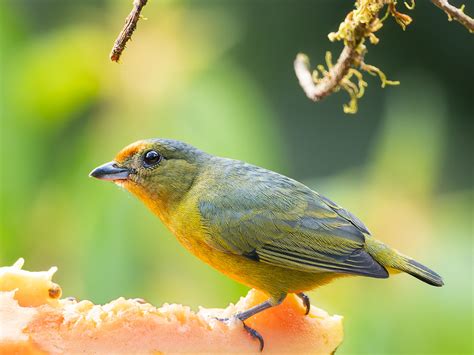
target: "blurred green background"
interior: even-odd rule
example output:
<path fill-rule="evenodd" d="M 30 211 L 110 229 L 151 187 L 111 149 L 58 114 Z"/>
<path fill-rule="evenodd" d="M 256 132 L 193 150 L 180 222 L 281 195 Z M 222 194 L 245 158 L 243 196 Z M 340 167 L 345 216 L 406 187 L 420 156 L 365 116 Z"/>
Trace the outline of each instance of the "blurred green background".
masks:
<path fill-rule="evenodd" d="M 109 160 L 125 145 L 140 138 L 165 137 L 183 140 L 214 154 L 240 159 L 281 172 L 304 182 L 358 215 L 377 237 L 439 271 L 447 285 L 438 290 L 404 274 L 384 281 L 364 278 L 343 279 L 310 294 L 315 305 L 345 317 L 345 339 L 339 354 L 425 353 L 472 354 L 473 192 L 474 47 L 472 35 L 428 2 L 418 0 L 416 9 L 409 12 L 415 20 L 404 33 L 390 18 L 379 33 L 380 45 L 370 46 L 366 61 L 383 69 L 390 79 L 401 80 L 401 86 L 381 89 L 378 79 L 365 76 L 370 85 L 355 116 L 344 115 L 341 105 L 349 100 L 344 92 L 336 94 L 317 104 L 308 101 L 298 85 L 291 64 L 298 51 L 309 53 L 313 64 L 323 62 L 325 50 L 331 49 L 336 56 L 342 47 L 326 40 L 352 6 L 352 1 L 200 0 L 190 1 L 150 0 L 138 28 L 119 65 L 110 62 L 107 55 L 133 1 L 92 0 L 88 1 L 4 0 L 0 2 L 1 80 L 1 182 L 0 265 L 7 265 L 24 256 L 28 270 L 44 270 L 55 264 L 60 268 L 55 278 L 65 294 L 103 303 L 120 296 L 144 298 L 153 303 L 174 302 L 220 308 L 246 294 L 246 288 L 218 273 L 189 254 L 139 201 L 115 186 L 87 178 L 90 169 Z M 468 2 L 466 12 L 474 14 L 474 4 Z"/>

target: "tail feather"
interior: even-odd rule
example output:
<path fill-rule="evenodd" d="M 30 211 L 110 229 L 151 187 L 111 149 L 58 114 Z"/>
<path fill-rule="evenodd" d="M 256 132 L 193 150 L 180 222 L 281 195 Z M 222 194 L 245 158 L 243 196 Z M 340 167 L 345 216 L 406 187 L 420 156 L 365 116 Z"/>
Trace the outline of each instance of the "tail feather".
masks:
<path fill-rule="evenodd" d="M 406 260 L 408 267 L 404 269 L 399 269 L 431 285 L 439 287 L 443 286 L 444 284 L 442 277 L 438 274 L 432 270 L 416 261 L 407 257 Z"/>
<path fill-rule="evenodd" d="M 379 241 L 371 237 L 366 237 L 366 250 L 373 258 L 383 266 L 395 269 L 409 274 L 428 284 L 439 287 L 444 285 L 442 277 L 431 269 L 391 248 Z"/>

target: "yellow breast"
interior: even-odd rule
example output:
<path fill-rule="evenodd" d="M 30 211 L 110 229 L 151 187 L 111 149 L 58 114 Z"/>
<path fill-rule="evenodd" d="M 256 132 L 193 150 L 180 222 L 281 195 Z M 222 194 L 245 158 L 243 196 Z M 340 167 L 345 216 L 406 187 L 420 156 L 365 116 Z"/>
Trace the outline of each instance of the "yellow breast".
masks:
<path fill-rule="evenodd" d="M 250 287 L 258 289 L 272 296 L 278 297 L 283 293 L 290 293 L 306 291 L 328 282 L 339 275 L 325 272 L 317 273 L 310 273 L 288 269 L 249 259 L 241 255 L 221 251 L 210 246 L 206 241 L 209 237 L 201 221 L 201 216 L 198 208 L 197 199 L 190 198 L 185 201 L 170 215 L 168 227 L 177 238 L 180 243 L 192 253 L 206 263 L 235 280 Z"/>

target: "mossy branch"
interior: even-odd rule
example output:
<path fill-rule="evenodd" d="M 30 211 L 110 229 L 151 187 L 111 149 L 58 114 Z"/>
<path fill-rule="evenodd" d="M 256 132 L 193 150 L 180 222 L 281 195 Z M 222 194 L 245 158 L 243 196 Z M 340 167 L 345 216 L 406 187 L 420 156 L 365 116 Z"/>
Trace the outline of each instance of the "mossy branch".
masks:
<path fill-rule="evenodd" d="M 115 62 L 118 62 L 120 58 L 122 53 L 126 46 L 126 43 L 130 40 L 137 25 L 138 21 L 141 17 L 140 13 L 145 5 L 146 5 L 148 0 L 134 0 L 133 5 L 133 9 L 125 20 L 125 24 L 122 30 L 119 34 L 115 42 L 110 54 L 110 59 Z"/>
<path fill-rule="evenodd" d="M 336 64 L 330 68 L 326 75 L 320 79 L 318 77 L 318 72 L 315 71 L 316 78 L 314 78 L 310 71 L 310 66 L 309 59 L 305 54 L 299 53 L 293 65 L 300 84 L 308 97 L 315 102 L 321 100 L 332 92 L 338 85 L 342 79 L 348 72 L 356 54 L 355 50 L 352 47 L 346 46 L 342 52 Z"/>
<path fill-rule="evenodd" d="M 367 40 L 374 45 L 380 41 L 374 33 L 381 29 L 385 20 L 391 15 L 404 31 L 412 21 L 411 17 L 397 10 L 397 0 L 356 0 L 355 9 L 351 11 L 340 25 L 338 31 L 329 34 L 329 41 L 344 41 L 344 47 L 336 63 L 333 66 L 330 52 L 326 52 L 326 66 L 318 65 L 315 70 L 311 72 L 308 56 L 299 53 L 294 61 L 294 67 L 297 78 L 307 97 L 316 102 L 341 89 L 347 92 L 350 97 L 349 103 L 343 106 L 344 113 L 356 113 L 358 100 L 363 96 L 367 83 L 363 78 L 361 70 L 373 75 L 377 75 L 380 79 L 382 88 L 388 85 L 399 85 L 398 81 L 387 80 L 386 76 L 379 68 L 365 63 L 364 59 L 367 52 L 365 44 Z M 473 20 L 463 12 L 463 7 L 459 9 L 452 6 L 445 0 L 431 0 L 434 4 L 443 9 L 451 19 L 456 19 L 472 32 Z M 414 9 L 416 3 L 412 0 L 410 4 L 404 2 L 405 7 L 410 10 Z"/>
<path fill-rule="evenodd" d="M 399 85 L 398 81 L 387 80 L 386 76 L 379 68 L 365 63 L 364 58 L 367 52 L 365 44 L 367 39 L 374 45 L 380 41 L 374 33 L 381 29 L 385 20 L 391 15 L 404 31 L 412 21 L 411 17 L 397 10 L 397 0 L 355 0 L 355 9 L 351 11 L 340 25 L 337 32 L 333 32 L 328 35 L 330 41 L 344 41 L 344 47 L 336 63 L 333 65 L 331 52 L 326 52 L 326 67 L 319 65 L 311 72 L 309 58 L 302 53 L 298 54 L 294 62 L 294 67 L 297 78 L 307 97 L 316 102 L 321 100 L 332 93 L 342 89 L 350 95 L 350 103 L 343 105 L 344 113 L 356 113 L 358 108 L 358 101 L 364 94 L 367 83 L 363 78 L 361 71 L 378 76 L 381 81 L 381 86 L 392 85 Z M 132 10 L 126 19 L 125 24 L 114 44 L 109 58 L 113 61 L 118 62 L 127 43 L 131 38 L 141 16 L 141 12 L 148 0 L 134 0 Z M 457 21 L 467 28 L 470 32 L 474 34 L 474 19 L 464 13 L 464 5 L 460 8 L 453 7 L 447 0 L 431 0 L 433 4 L 440 8 L 448 15 L 448 19 Z M 414 9 L 416 0 L 411 0 L 410 4 L 404 2 L 405 7 L 410 10 Z M 384 8 L 387 9 L 381 17 Z"/>
<path fill-rule="evenodd" d="M 461 8 L 457 8 L 451 5 L 447 0 L 431 0 L 433 4 L 443 10 L 448 16 L 448 20 L 450 21 L 454 20 L 460 23 L 465 27 L 472 33 L 474 33 L 474 19 L 464 13 L 464 4 Z"/>

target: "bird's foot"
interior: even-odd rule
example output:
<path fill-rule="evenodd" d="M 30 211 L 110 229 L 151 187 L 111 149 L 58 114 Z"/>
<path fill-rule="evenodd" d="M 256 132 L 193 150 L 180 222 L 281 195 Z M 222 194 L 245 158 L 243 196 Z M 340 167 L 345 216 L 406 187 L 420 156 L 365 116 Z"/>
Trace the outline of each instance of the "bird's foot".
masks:
<path fill-rule="evenodd" d="M 219 321 L 224 323 L 228 323 L 230 320 L 230 318 L 223 318 L 217 317 L 213 317 L 213 319 L 215 319 Z"/>
<path fill-rule="evenodd" d="M 238 314 L 230 318 L 221 318 L 215 317 L 216 320 L 226 323 L 228 323 L 233 319 L 237 319 L 242 322 L 244 328 L 247 333 L 253 338 L 258 340 L 260 345 L 259 348 L 260 352 L 262 352 L 264 347 L 264 340 L 260 333 L 254 329 L 246 325 L 244 321 L 240 319 Z"/>
<path fill-rule="evenodd" d="M 251 337 L 258 340 L 260 345 L 259 347 L 259 351 L 262 352 L 264 347 L 264 340 L 260 333 L 254 329 L 246 325 L 244 321 L 242 321 L 243 326 L 246 331 L 251 335 Z"/>
<path fill-rule="evenodd" d="M 305 294 L 301 292 L 296 295 L 302 300 L 304 305 L 306 308 L 305 316 L 306 315 L 308 315 L 310 311 L 311 306 L 310 302 L 310 298 Z"/>

